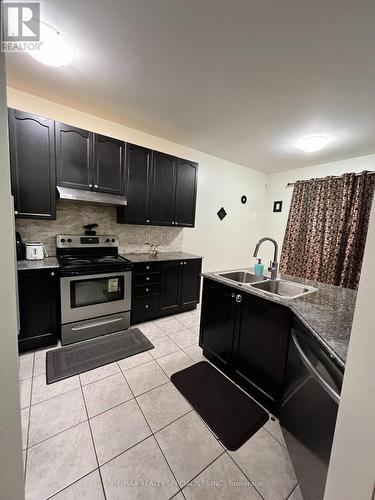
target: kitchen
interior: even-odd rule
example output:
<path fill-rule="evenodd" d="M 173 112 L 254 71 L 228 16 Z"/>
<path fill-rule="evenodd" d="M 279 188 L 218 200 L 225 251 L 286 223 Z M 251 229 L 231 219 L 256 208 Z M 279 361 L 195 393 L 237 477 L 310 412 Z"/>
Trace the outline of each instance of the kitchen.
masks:
<path fill-rule="evenodd" d="M 174 135 L 154 106 L 154 127 L 130 119 L 132 106 L 121 88 L 107 95 L 107 111 L 100 102 L 65 86 L 83 59 L 52 69 L 24 54 L 7 54 L 6 129 L 9 134 L 9 157 L 6 170 L 14 207 L 9 219 L 17 236 L 18 333 L 8 341 L 19 354 L 23 441 L 13 454 L 23 457 L 22 471 L 14 461 L 13 474 L 23 476 L 26 498 L 155 498 L 270 498 L 311 499 L 324 498 L 338 498 L 331 456 L 343 440 L 333 441 L 338 408 L 344 413 L 342 386 L 351 370 L 349 341 L 358 319 L 361 290 L 372 273 L 369 263 L 373 226 L 370 214 L 374 182 L 374 150 L 365 133 L 360 144 L 347 151 L 333 130 L 325 147 L 315 153 L 301 152 L 298 141 L 276 153 L 271 147 L 262 157 L 253 137 L 254 159 L 245 159 L 250 146 L 235 151 L 221 140 L 223 130 L 206 132 L 205 144 L 194 135 L 185 106 L 185 131 Z M 353 481 L 351 497 L 364 498 L 371 482 L 366 477 L 360 486 Z M 131 46 L 132 25 L 142 13 L 128 3 L 128 42 Z M 329 240 L 331 245 L 318 264 L 315 255 Z M 170 126 L 184 123 L 180 115 L 172 112 Z M 351 39 L 351 32 L 343 28 L 338 39 Z M 315 211 L 302 201 L 308 197 L 315 200 Z M 333 192 L 334 200 L 355 200 L 347 204 L 329 203 Z M 150 491 L 142 482 L 162 483 Z M 333 237 L 323 240 L 323 223 Z M 57 11 L 45 2 L 52 20 Z M 133 94 L 137 107 L 143 90 Z M 182 12 L 167 13 L 177 22 Z M 345 197 L 343 189 L 351 189 L 355 197 Z M 226 393 L 224 405 L 214 395 Z M 70 19 L 65 5 L 63 17 Z M 321 230 L 302 231 L 312 226 Z"/>

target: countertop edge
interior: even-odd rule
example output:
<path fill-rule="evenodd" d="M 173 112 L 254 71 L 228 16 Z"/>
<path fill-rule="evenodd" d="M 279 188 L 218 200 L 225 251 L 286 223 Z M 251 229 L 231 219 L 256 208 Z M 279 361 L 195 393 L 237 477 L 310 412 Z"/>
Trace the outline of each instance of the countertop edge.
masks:
<path fill-rule="evenodd" d="M 312 326 L 293 306 L 293 299 L 289 299 L 281 298 L 263 293 L 255 288 L 245 287 L 218 276 L 214 273 L 207 272 L 201 274 L 204 277 L 239 290 L 259 297 L 288 307 L 293 314 L 298 318 L 314 337 L 322 346 L 330 357 L 334 359 L 343 370 L 345 369 L 345 362 L 340 357 Z"/>
<path fill-rule="evenodd" d="M 17 261 L 17 271 L 34 270 L 38 270 L 55 268 L 59 268 L 59 264 L 56 257 L 47 257 L 42 260 L 23 260 Z"/>
<path fill-rule="evenodd" d="M 159 252 L 157 256 L 151 256 L 146 253 L 120 253 L 119 255 L 127 259 L 134 264 L 145 262 L 162 262 L 185 259 L 188 260 L 203 259 L 203 257 L 198 255 L 191 254 L 183 252 Z"/>

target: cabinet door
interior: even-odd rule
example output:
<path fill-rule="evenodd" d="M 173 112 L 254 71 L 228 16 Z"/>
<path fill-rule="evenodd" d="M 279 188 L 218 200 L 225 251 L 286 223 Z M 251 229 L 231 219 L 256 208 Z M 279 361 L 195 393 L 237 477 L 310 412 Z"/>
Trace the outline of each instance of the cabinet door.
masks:
<path fill-rule="evenodd" d="M 126 148 L 126 188 L 127 206 L 118 208 L 118 222 L 122 223 L 139 224 L 145 224 L 149 223 L 149 212 L 148 208 L 149 202 L 149 188 L 150 180 L 151 158 L 152 154 L 150 150 L 133 144 L 127 143 Z"/>
<path fill-rule="evenodd" d="M 57 176 L 57 184 L 64 187 L 71 188 L 89 190 L 93 185 L 92 173 L 93 157 L 93 134 L 85 130 L 70 126 L 59 122 L 55 122 L 56 146 Z"/>
<path fill-rule="evenodd" d="M 290 310 L 284 306 L 243 292 L 242 297 L 241 317 L 235 344 L 235 370 L 237 375 L 246 388 L 270 409 L 272 409 L 280 394 L 284 373 L 290 323 Z"/>
<path fill-rule="evenodd" d="M 153 151 L 153 161 L 151 177 L 150 198 L 150 223 L 157 225 L 174 225 L 175 183 L 176 185 L 176 158 L 159 152 Z"/>
<path fill-rule="evenodd" d="M 46 269 L 42 270 L 26 270 L 18 272 L 19 309 L 20 315 L 20 327 L 19 344 L 20 350 L 27 350 L 55 343 L 57 336 L 57 318 L 58 286 L 59 282 L 58 275 L 58 269 Z"/>
<path fill-rule="evenodd" d="M 170 261 L 162 264 L 161 273 L 161 283 L 160 306 L 160 311 L 169 311 L 173 312 L 173 310 L 178 309 L 180 304 L 181 290 L 181 281 L 183 261 Z"/>
<path fill-rule="evenodd" d="M 201 269 L 201 260 L 187 260 L 183 261 L 182 272 L 181 297 L 181 305 L 185 305 L 197 303 L 199 302 L 201 275 L 200 277 Z"/>
<path fill-rule="evenodd" d="M 9 109 L 9 118 L 10 161 L 11 167 L 12 192 L 14 199 L 16 216 L 27 218 L 56 219 L 55 202 L 55 158 L 54 135 L 54 121 L 16 110 Z"/>
<path fill-rule="evenodd" d="M 93 182 L 95 191 L 119 195 L 123 195 L 125 190 L 124 181 L 125 149 L 125 142 L 98 134 L 94 134 L 94 154 L 95 158 L 94 163 L 94 175 Z"/>
<path fill-rule="evenodd" d="M 195 219 L 196 200 L 197 178 L 197 173 L 198 165 L 195 163 L 187 160 L 179 159 L 176 171 L 176 185 L 175 208 L 175 224 L 179 226 L 190 227 L 194 227 Z"/>
<path fill-rule="evenodd" d="M 218 362 L 219 366 L 226 369 L 230 367 L 233 356 L 233 349 L 234 333 L 236 318 L 236 303 L 235 298 L 236 294 L 236 290 L 212 280 L 204 279 L 201 316 L 200 335 L 199 344 L 214 362 Z"/>

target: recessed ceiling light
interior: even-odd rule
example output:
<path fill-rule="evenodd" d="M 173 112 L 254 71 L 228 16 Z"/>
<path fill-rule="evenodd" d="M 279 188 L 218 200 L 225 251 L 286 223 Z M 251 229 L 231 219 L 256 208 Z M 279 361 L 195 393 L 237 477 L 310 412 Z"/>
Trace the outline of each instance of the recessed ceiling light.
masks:
<path fill-rule="evenodd" d="M 315 134 L 313 135 L 305 136 L 298 140 L 295 146 L 299 149 L 305 152 L 314 152 L 319 151 L 329 144 L 332 140 L 332 138 L 326 135 L 322 134 Z"/>
<path fill-rule="evenodd" d="M 73 60 L 73 52 L 72 48 L 62 33 L 50 26 L 44 23 L 41 23 L 40 30 L 40 35 L 42 43 L 40 49 L 34 49 L 29 52 L 30 55 L 40 62 L 49 66 L 60 67 L 68 65 Z"/>

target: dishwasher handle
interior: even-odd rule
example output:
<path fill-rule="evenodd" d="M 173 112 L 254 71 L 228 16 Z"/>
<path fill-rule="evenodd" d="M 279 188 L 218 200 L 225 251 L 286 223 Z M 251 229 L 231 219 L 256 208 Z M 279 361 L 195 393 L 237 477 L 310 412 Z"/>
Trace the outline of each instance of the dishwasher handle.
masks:
<path fill-rule="evenodd" d="M 322 376 L 316 369 L 312 364 L 306 355 L 297 339 L 296 335 L 293 333 L 291 333 L 291 337 L 294 344 L 299 354 L 301 359 L 305 366 L 312 376 L 316 379 L 319 384 L 332 399 L 338 404 L 340 403 L 340 395 Z"/>

